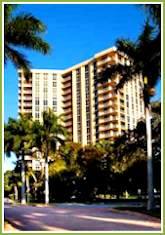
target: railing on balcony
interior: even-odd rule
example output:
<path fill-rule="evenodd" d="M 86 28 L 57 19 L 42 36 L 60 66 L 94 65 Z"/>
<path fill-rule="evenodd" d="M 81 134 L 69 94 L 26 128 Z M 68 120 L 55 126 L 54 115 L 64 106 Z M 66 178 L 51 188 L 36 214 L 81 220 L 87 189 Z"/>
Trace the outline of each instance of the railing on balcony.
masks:
<path fill-rule="evenodd" d="M 72 85 L 69 81 L 68 83 L 64 85 L 64 83 L 62 89 L 65 90 L 69 88 L 71 88 Z"/>
<path fill-rule="evenodd" d="M 70 89 L 66 90 L 64 93 L 63 91 L 63 96 L 67 96 L 67 95 L 72 93 L 72 89 Z"/>

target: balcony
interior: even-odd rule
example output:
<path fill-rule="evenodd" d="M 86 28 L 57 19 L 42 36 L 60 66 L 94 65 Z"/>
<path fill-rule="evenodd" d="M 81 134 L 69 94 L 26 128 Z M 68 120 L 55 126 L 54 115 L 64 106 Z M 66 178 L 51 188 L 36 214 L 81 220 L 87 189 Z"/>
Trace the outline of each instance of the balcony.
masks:
<path fill-rule="evenodd" d="M 24 86 L 22 87 L 27 88 L 32 88 L 32 83 L 26 83 L 22 85 Z"/>
<path fill-rule="evenodd" d="M 67 115 L 71 113 L 72 113 L 72 109 L 70 108 L 65 110 L 64 109 L 64 114 Z"/>
<path fill-rule="evenodd" d="M 64 86 L 64 83 L 62 88 L 64 91 L 68 88 L 71 88 L 72 84 L 70 82 L 66 83 Z"/>
<path fill-rule="evenodd" d="M 24 95 L 28 95 L 28 94 L 32 95 L 32 90 L 28 89 L 30 90 L 24 90 L 23 94 L 24 92 Z"/>
<path fill-rule="evenodd" d="M 72 121 L 69 121 L 65 122 L 65 127 L 67 128 L 72 126 L 73 124 L 73 122 Z"/>
<path fill-rule="evenodd" d="M 98 108 L 101 112 L 102 109 L 111 108 L 116 108 L 117 107 L 117 103 L 116 102 L 108 101 L 106 102 L 100 102 L 98 106 Z"/>
<path fill-rule="evenodd" d="M 66 114 L 65 112 L 64 117 L 64 122 L 66 122 L 72 119 L 72 114 Z"/>
<path fill-rule="evenodd" d="M 99 102 L 111 100 L 113 100 L 117 99 L 117 96 L 113 94 L 106 94 L 108 95 L 100 96 L 99 98 Z"/>
<path fill-rule="evenodd" d="M 100 96 L 111 93 L 111 95 L 114 91 L 115 90 L 111 88 L 113 87 L 106 87 L 106 88 L 98 90 L 98 96 Z"/>
<path fill-rule="evenodd" d="M 63 102 L 64 104 L 67 103 L 67 102 L 72 100 L 72 97 L 73 96 L 69 95 L 63 99 Z"/>
<path fill-rule="evenodd" d="M 72 126 L 71 128 L 67 128 L 67 132 L 72 135 L 70 136 L 72 136 L 73 128 L 72 130 Z"/>
<path fill-rule="evenodd" d="M 24 111 L 19 109 L 18 112 L 20 114 L 25 114 L 23 113 L 27 114 L 30 114 L 32 117 L 32 110 L 24 110 Z"/>
<path fill-rule="evenodd" d="M 23 109 L 26 110 L 28 109 L 29 111 L 29 109 L 32 110 L 32 103 L 31 105 L 27 105 L 25 106 L 24 104 Z"/>
<path fill-rule="evenodd" d="M 112 109 L 102 110 L 104 111 L 99 111 L 99 117 L 107 115 L 114 115 L 112 116 L 117 115 L 118 111 L 115 109 L 110 108 Z"/>
<path fill-rule="evenodd" d="M 24 102 L 30 102 L 31 101 L 32 103 L 32 96 L 31 95 L 29 96 L 24 96 L 23 99 Z"/>
<path fill-rule="evenodd" d="M 63 92 L 63 96 L 67 96 L 67 95 L 72 93 L 72 89 L 68 89 Z"/>
<path fill-rule="evenodd" d="M 106 139 L 111 137 L 110 132 L 106 132 L 108 133 L 100 133 L 99 135 L 99 139 L 102 140 Z"/>
<path fill-rule="evenodd" d="M 67 109 L 71 107 L 72 107 L 72 103 L 69 99 L 69 101 L 65 103 L 64 102 L 63 109 Z"/>
<path fill-rule="evenodd" d="M 114 79 L 112 80 L 102 84 L 100 82 L 98 85 L 98 90 L 103 89 L 106 87 L 112 87 L 116 85 L 117 83 Z"/>
<path fill-rule="evenodd" d="M 107 118 L 102 117 L 104 118 L 99 118 L 99 125 L 102 125 L 106 123 L 111 123 L 109 122 L 113 123 L 118 122 L 118 117 L 109 117 L 109 114 Z"/>
<path fill-rule="evenodd" d="M 99 67 L 111 64 L 115 64 L 116 63 L 114 55 L 112 58 L 112 56 L 108 56 L 105 58 L 99 58 L 99 60 L 97 62 L 97 67 Z"/>
<path fill-rule="evenodd" d="M 64 84 L 72 80 L 72 76 L 71 75 L 69 76 L 63 77 L 62 83 Z"/>
<path fill-rule="evenodd" d="M 104 132 L 112 130 L 118 130 L 118 125 L 115 125 L 112 124 L 108 125 L 100 126 L 99 129 L 100 132 Z"/>

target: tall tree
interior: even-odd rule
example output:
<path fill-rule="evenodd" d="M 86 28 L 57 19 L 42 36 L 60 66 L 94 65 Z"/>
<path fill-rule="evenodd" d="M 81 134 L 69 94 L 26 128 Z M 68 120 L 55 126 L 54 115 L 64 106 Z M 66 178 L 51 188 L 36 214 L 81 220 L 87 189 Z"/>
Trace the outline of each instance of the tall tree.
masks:
<path fill-rule="evenodd" d="M 154 206 L 153 178 L 152 154 L 151 129 L 151 114 L 150 116 L 151 109 L 150 102 L 150 98 L 154 93 L 154 88 L 157 82 L 160 77 L 160 48 L 159 44 L 155 43 L 154 28 L 147 22 L 146 22 L 143 30 L 136 42 L 131 42 L 133 41 L 122 39 L 124 40 L 117 40 L 117 43 L 116 43 L 118 51 L 121 52 L 129 58 L 130 64 L 115 64 L 108 67 L 102 72 L 100 77 L 102 82 L 106 81 L 114 75 L 120 75 L 120 80 L 115 89 L 120 89 L 126 83 L 136 77 L 141 76 L 143 77 L 144 85 L 142 88 L 143 95 L 145 106 L 146 125 L 147 145 L 147 154 L 148 162 L 147 160 L 148 184 L 148 205 L 147 207 L 150 211 Z"/>
<path fill-rule="evenodd" d="M 56 116 L 50 109 L 48 111 L 44 111 L 43 114 L 43 119 L 41 123 L 37 122 L 39 121 L 34 122 L 32 130 L 33 132 L 33 143 L 35 147 L 37 147 L 43 156 L 45 160 L 45 203 L 48 204 L 49 202 L 49 177 L 48 166 L 49 158 L 51 155 L 51 153 L 56 151 L 57 145 L 58 143 L 63 144 L 65 141 L 66 134 L 66 130 L 62 125 L 60 122 L 61 117 Z"/>
<path fill-rule="evenodd" d="M 20 176 L 20 174 L 14 170 L 12 171 L 6 171 L 4 175 L 4 192 L 7 197 L 10 197 L 10 195 L 14 196 L 13 198 L 17 203 L 18 199 L 18 190 L 21 185 Z"/>
<path fill-rule="evenodd" d="M 5 56 L 4 54 L 5 64 L 9 59 L 14 64 L 16 68 L 20 69 L 21 68 L 23 69 L 26 76 L 28 76 L 30 72 L 30 67 L 31 65 L 29 61 L 24 54 L 23 54 L 17 50 L 17 47 L 20 47 L 37 51 L 43 54 L 47 54 L 50 50 L 50 47 L 48 43 L 43 40 L 42 35 L 46 30 L 46 26 L 38 19 L 31 14 L 20 13 L 20 14 L 15 15 L 14 9 L 15 10 L 16 9 L 18 5 L 12 4 L 5 4 L 4 7 L 4 48 Z"/>
<path fill-rule="evenodd" d="M 143 4 L 141 5 L 144 10 L 147 14 L 149 18 L 151 18 L 153 22 L 158 28 L 158 29 L 160 33 L 161 25 L 161 4 L 159 3 L 155 3 L 151 4 Z"/>
<path fill-rule="evenodd" d="M 25 162 L 24 158 L 31 146 L 31 124 L 31 119 L 25 115 L 20 115 L 20 118 L 16 120 L 11 118 L 9 120 L 7 124 L 5 124 L 4 142 L 5 148 L 5 152 L 7 156 L 10 156 L 11 152 L 14 152 L 18 158 L 21 156 L 21 179 L 22 183 L 21 192 L 21 203 L 24 204 L 26 203 L 25 188 Z"/>

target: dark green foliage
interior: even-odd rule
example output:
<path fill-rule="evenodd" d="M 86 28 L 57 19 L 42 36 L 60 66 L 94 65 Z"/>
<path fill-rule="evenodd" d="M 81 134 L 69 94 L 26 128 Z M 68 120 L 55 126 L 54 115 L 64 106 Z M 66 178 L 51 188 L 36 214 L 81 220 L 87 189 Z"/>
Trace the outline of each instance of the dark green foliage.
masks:
<path fill-rule="evenodd" d="M 13 152 L 17 155 L 17 158 L 20 155 L 22 150 L 26 153 L 27 153 L 32 145 L 31 138 L 31 126 L 32 122 L 29 116 L 21 114 L 19 119 L 13 119 L 11 118 L 9 119 L 7 124 L 5 124 L 4 139 L 5 152 L 7 156 L 10 156 L 10 153 Z"/>
<path fill-rule="evenodd" d="M 43 112 L 43 121 L 44 122 L 40 123 L 37 121 L 33 122 L 32 129 L 32 136 L 33 146 L 38 148 L 38 150 L 45 156 L 43 157 L 49 156 L 49 154 L 53 153 L 56 151 L 57 143 L 59 143 L 64 144 L 67 133 L 66 129 L 60 124 L 61 118 L 60 116 L 56 116 L 50 108 L 48 111 Z"/>
<path fill-rule="evenodd" d="M 6 171 L 4 175 L 4 197 L 8 197 L 12 199 L 14 199 L 15 189 L 16 187 L 18 191 L 18 196 L 20 196 L 19 193 L 20 195 L 21 179 L 20 173 L 14 170 L 12 171 Z"/>

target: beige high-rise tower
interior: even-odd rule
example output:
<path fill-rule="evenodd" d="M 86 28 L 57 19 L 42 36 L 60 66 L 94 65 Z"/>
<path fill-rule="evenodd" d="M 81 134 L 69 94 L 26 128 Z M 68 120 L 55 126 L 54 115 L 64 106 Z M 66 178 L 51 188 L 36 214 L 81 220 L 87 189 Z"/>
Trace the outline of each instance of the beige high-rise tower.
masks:
<path fill-rule="evenodd" d="M 32 78 L 27 82 L 23 76 L 23 72 L 19 71 L 19 113 L 30 113 L 34 119 L 42 120 L 42 112 L 49 107 L 59 114 L 63 113 L 65 117 L 65 126 L 69 132 L 70 140 L 74 142 L 79 142 L 84 145 L 102 140 L 113 140 L 120 135 L 126 130 L 135 128 L 138 120 L 144 117 L 144 103 L 142 97 L 142 89 L 143 83 L 141 77 L 136 78 L 124 85 L 124 87 L 116 93 L 114 89 L 119 80 L 118 76 L 103 83 L 98 83 L 98 74 L 107 66 L 111 64 L 122 63 L 129 63 L 126 57 L 118 53 L 114 47 L 96 54 L 92 58 L 65 70 L 53 70 L 35 69 L 31 70 L 32 74 Z"/>

